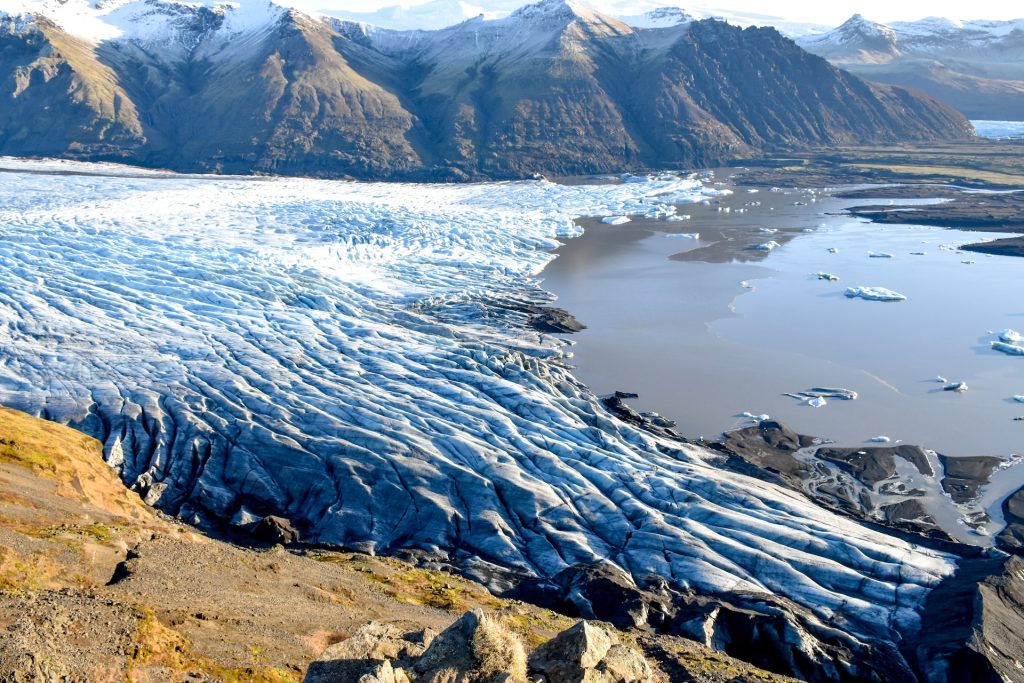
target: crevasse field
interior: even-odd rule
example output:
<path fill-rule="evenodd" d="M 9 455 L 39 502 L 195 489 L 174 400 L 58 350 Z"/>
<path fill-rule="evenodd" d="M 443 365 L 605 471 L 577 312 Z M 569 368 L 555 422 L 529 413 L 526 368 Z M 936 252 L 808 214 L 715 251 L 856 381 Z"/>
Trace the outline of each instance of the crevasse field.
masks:
<path fill-rule="evenodd" d="M 955 569 L 951 558 L 875 532 L 813 506 L 800 496 L 720 469 L 711 451 L 654 437 L 613 418 L 565 367 L 565 343 L 530 330 L 523 304 L 550 301 L 534 279 L 557 238 L 575 234 L 574 216 L 666 213 L 703 192 L 697 179 L 674 176 L 632 178 L 621 184 L 569 187 L 541 181 L 460 186 L 423 186 L 274 179 L 193 178 L 77 164 L 4 160 L 0 196 L 0 403 L 81 427 L 104 441 L 109 463 L 149 502 L 198 525 L 227 519 L 238 525 L 272 512 L 288 517 L 311 539 L 377 553 L 411 547 L 446 556 L 472 573 L 494 565 L 547 576 L 580 561 L 611 560 L 639 578 L 655 572 L 679 586 L 714 592 L 749 590 L 786 596 L 828 621 L 866 635 L 914 625 L 927 590 Z"/>

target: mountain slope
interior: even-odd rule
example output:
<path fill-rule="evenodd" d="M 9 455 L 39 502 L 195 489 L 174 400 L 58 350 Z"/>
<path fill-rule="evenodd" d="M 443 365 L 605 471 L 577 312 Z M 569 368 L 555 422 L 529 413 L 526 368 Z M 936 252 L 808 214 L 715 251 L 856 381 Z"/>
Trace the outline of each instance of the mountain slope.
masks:
<path fill-rule="evenodd" d="M 869 80 L 919 89 L 951 104 L 972 119 L 1014 120 L 1024 118 L 1024 20 L 1004 22 L 952 22 L 948 20 L 932 18 L 914 22 L 899 22 L 887 25 L 869 21 L 858 14 L 839 27 L 822 35 L 800 38 L 796 41 L 806 50 L 829 59 L 833 63 Z"/>
<path fill-rule="evenodd" d="M 636 29 L 572 0 L 544 0 L 498 20 L 474 19 L 440 31 L 394 32 L 336 20 L 319 20 L 257 0 L 237 7 L 176 4 L 170 0 L 92 6 L 85 0 L 70 0 L 61 11 L 76 6 L 95 20 L 87 32 L 46 4 L 4 21 L 1 75 L 10 94 L 0 102 L 0 153 L 120 160 L 181 170 L 391 178 L 520 177 L 534 173 L 570 174 L 713 164 L 773 147 L 967 138 L 971 130 L 963 118 L 936 102 L 904 90 L 870 86 L 810 56 L 771 29 L 739 29 L 711 20 L 653 29 Z"/>

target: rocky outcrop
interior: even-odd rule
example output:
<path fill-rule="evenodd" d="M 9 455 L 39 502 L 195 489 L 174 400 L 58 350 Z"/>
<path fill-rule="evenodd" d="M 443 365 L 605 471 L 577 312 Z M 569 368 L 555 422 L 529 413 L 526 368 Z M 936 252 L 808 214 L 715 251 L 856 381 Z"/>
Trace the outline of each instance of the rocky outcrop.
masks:
<path fill-rule="evenodd" d="M 80 37 L 75 26 L 59 26 L 45 17 L 3 22 L 0 36 L 0 154 L 57 156 L 122 161 L 189 171 L 454 180 L 532 176 L 537 172 L 564 175 L 659 167 L 693 168 L 772 149 L 818 145 L 947 140 L 970 137 L 971 128 L 962 116 L 934 100 L 899 87 L 871 85 L 807 53 L 772 29 L 741 29 L 711 20 L 658 29 L 636 29 L 574 3 L 545 0 L 499 21 L 476 19 L 447 29 L 403 34 L 312 18 L 296 11 L 272 7 L 261 22 L 234 28 L 231 10 L 174 6 L 174 26 L 160 27 L 161 3 L 146 3 L 146 31 L 136 34 L 132 18 L 123 21 L 117 38 Z"/>
<path fill-rule="evenodd" d="M 549 683 L 648 683 L 652 680 L 651 667 L 640 653 L 620 643 L 614 634 L 607 629 L 586 621 L 582 621 L 538 648 L 529 656 L 529 667 L 532 674 L 541 676 Z"/>
<path fill-rule="evenodd" d="M 424 641 L 425 649 L 410 649 L 410 640 L 420 640 L 420 634 L 404 635 L 396 627 L 378 623 L 369 623 L 350 638 L 329 648 L 309 668 L 304 683 L 401 683 L 412 680 L 421 683 L 541 683 L 651 683 L 652 669 L 642 654 L 620 643 L 617 636 L 605 627 L 584 621 L 557 635 L 527 656 L 520 638 L 496 616 L 480 610 L 473 610 L 462 615 L 455 623 L 431 640 Z"/>

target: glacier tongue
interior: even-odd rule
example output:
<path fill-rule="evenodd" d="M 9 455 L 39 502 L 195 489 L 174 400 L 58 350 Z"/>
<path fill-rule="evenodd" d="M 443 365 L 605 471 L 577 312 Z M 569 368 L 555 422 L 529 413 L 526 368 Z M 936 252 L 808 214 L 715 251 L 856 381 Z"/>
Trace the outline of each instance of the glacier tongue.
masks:
<path fill-rule="evenodd" d="M 803 496 L 717 467 L 717 456 L 701 447 L 661 439 L 613 418 L 565 367 L 562 341 L 527 330 L 527 308 L 551 301 L 533 277 L 549 259 L 556 237 L 576 234 L 575 215 L 669 215 L 668 202 L 693 201 L 702 193 L 697 180 L 673 176 L 628 179 L 616 185 L 568 187 L 542 181 L 459 186 L 437 186 L 138 175 L 46 175 L 30 163 L 8 161 L 0 191 L 0 403 L 81 427 L 105 440 L 108 459 L 147 500 L 194 523 L 216 523 L 243 514 L 288 516 L 311 539 L 373 552 L 418 548 L 549 576 L 576 562 L 613 561 L 637 577 L 658 573 L 679 587 L 711 592 L 750 591 L 781 595 L 854 632 L 883 634 L 894 628 L 914 628 L 926 592 L 956 568 L 952 557 L 876 532 L 810 504 Z"/>

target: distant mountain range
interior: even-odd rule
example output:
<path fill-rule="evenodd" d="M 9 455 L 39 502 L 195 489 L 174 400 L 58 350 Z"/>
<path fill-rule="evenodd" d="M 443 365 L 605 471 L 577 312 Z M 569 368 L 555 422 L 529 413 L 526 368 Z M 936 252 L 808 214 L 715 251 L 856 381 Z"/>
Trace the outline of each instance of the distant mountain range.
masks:
<path fill-rule="evenodd" d="M 808 51 L 826 58 L 834 64 L 873 81 L 917 88 L 952 105 L 972 119 L 1024 120 L 1024 20 L 955 22 L 946 19 L 930 18 L 916 22 L 881 24 L 856 15 L 841 26 L 823 35 L 798 38 L 797 42 Z"/>
<path fill-rule="evenodd" d="M 437 31 L 391 31 L 333 18 L 316 18 L 260 0 L 235 6 L 187 4 L 164 0 L 127 0 L 93 3 L 89 0 L 26 0 L 21 9 L 0 16 L 0 153 L 112 160 L 190 171 L 251 172 L 371 178 L 448 179 L 523 177 L 534 173 L 571 174 L 651 168 L 689 168 L 793 146 L 922 141 L 970 137 L 971 126 L 953 109 L 903 88 L 869 84 L 806 52 L 773 29 L 742 29 L 714 20 L 686 21 L 656 28 L 635 28 L 572 0 L 545 0 L 493 21 L 480 17 Z"/>

